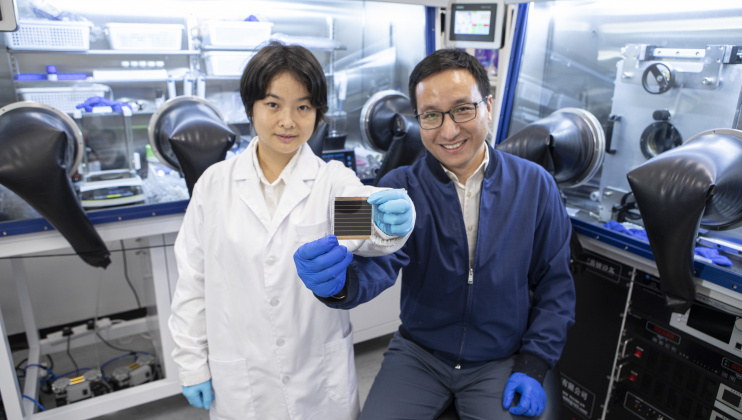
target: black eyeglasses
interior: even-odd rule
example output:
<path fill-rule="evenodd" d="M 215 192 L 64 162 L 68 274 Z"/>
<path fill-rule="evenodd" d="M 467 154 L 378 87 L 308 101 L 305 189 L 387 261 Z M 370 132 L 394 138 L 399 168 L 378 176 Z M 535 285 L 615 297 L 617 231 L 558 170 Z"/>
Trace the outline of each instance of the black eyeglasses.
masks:
<path fill-rule="evenodd" d="M 439 128 L 443 124 L 444 116 L 447 113 L 455 123 L 461 123 L 471 121 L 477 117 L 477 113 L 478 105 L 488 98 L 489 96 L 477 102 L 458 105 L 446 112 L 436 111 L 428 111 L 421 114 L 416 114 L 415 116 L 421 128 L 427 130 Z"/>

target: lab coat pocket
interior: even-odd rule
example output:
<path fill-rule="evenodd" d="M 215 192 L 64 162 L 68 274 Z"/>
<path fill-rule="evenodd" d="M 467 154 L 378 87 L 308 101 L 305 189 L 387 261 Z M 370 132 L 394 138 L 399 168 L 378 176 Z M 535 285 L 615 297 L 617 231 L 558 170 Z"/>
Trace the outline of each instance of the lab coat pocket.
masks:
<path fill-rule="evenodd" d="M 244 359 L 232 361 L 222 361 L 216 360 L 209 358 L 209 365 L 212 376 L 212 385 L 215 395 L 214 403 L 212 407 L 213 413 L 219 419 L 255 419 L 256 417 L 253 405 L 253 398 L 247 372 L 247 365 Z"/>
<path fill-rule="evenodd" d="M 329 397 L 333 400 L 345 406 L 349 406 L 352 398 L 357 392 L 357 382 L 354 361 L 354 356 L 352 340 L 352 334 L 348 334 L 347 336 L 341 339 L 326 343 L 324 347 L 324 362 L 326 377 L 326 387 Z"/>

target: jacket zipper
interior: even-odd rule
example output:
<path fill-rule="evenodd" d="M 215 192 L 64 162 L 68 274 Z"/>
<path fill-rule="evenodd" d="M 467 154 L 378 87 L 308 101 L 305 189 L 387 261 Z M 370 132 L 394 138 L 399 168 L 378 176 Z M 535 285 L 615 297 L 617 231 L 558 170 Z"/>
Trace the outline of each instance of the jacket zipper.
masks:
<path fill-rule="evenodd" d="M 466 305 L 467 309 L 468 309 L 471 293 L 473 282 L 473 267 L 470 267 L 469 272 L 468 279 L 467 281 L 468 285 Z M 459 357 L 460 361 L 463 353 L 464 344 L 467 330 L 468 328 L 464 327 L 461 343 Z M 461 367 L 460 363 L 456 364 L 455 369 L 460 369 Z"/>

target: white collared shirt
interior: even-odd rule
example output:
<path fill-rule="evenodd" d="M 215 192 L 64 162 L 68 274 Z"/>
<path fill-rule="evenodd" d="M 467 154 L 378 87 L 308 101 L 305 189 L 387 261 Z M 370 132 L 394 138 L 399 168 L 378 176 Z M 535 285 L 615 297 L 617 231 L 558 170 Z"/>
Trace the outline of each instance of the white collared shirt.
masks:
<path fill-rule="evenodd" d="M 443 167 L 444 171 L 454 183 L 459 198 L 466 230 L 470 262 L 470 267 L 473 267 L 473 262 L 476 248 L 479 213 L 479 206 L 481 195 L 481 190 L 485 172 L 489 161 L 489 152 L 486 146 L 483 161 L 475 171 L 467 180 L 465 185 L 460 183 L 457 176 L 447 168 Z"/>
<path fill-rule="evenodd" d="M 271 219 L 272 219 L 279 204 L 289 177 L 295 168 L 299 153 L 295 153 L 274 182 L 270 183 L 265 176 L 259 163 L 257 152 L 258 146 L 252 149 L 253 165 L 260 181 L 261 190 Z M 256 136 L 253 141 L 259 141 Z"/>

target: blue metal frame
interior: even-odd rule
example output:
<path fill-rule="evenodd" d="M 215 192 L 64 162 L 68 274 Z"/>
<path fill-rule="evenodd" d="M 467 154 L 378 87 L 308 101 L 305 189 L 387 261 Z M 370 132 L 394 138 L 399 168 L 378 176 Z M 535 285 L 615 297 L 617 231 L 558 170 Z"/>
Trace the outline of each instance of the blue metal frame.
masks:
<path fill-rule="evenodd" d="M 438 18 L 436 14 L 436 7 L 426 6 L 425 11 L 426 27 L 425 32 L 426 56 L 429 55 L 435 51 L 436 33 L 436 19 Z"/>
<path fill-rule="evenodd" d="M 648 243 L 624 234 L 601 227 L 578 219 L 572 218 L 572 224 L 576 232 L 630 253 L 654 261 L 650 245 Z M 694 261 L 694 276 L 718 285 L 727 289 L 740 293 L 742 292 L 742 277 L 738 274 L 726 268 L 712 264 L 708 264 L 700 261 Z"/>
<path fill-rule="evenodd" d="M 503 100 L 499 118 L 498 132 L 495 138 L 495 144 L 498 144 L 506 138 L 508 132 L 512 110 L 516 84 L 521 64 L 523 46 L 525 39 L 526 26 L 528 16 L 529 4 L 519 4 L 513 37 L 513 43 L 509 59 L 510 64 L 508 68 L 507 76 L 503 94 Z"/>
<path fill-rule="evenodd" d="M 184 213 L 190 200 L 181 200 L 166 203 L 150 204 L 91 211 L 87 212 L 87 216 L 94 225 L 99 224 L 167 215 L 179 213 Z M 17 235 L 54 230 L 54 227 L 44 218 L 30 219 L 0 223 L 0 236 L 6 236 Z"/>

